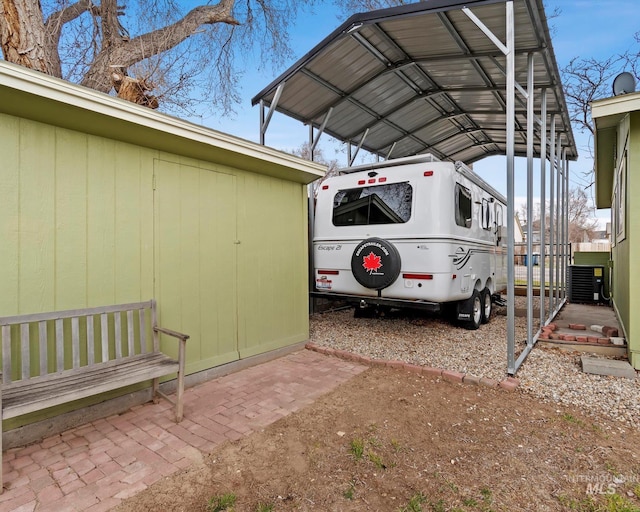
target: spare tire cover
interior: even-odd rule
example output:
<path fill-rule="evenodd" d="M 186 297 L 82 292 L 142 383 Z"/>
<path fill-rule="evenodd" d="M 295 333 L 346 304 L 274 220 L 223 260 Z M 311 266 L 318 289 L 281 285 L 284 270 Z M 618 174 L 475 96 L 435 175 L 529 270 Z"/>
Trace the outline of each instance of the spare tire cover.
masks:
<path fill-rule="evenodd" d="M 385 240 L 373 237 L 365 240 L 358 244 L 352 255 L 351 262 L 351 268 L 355 279 L 363 286 L 367 288 L 378 290 L 384 289 L 394 283 L 399 275 L 401 267 L 401 260 L 397 249 L 393 244 Z"/>

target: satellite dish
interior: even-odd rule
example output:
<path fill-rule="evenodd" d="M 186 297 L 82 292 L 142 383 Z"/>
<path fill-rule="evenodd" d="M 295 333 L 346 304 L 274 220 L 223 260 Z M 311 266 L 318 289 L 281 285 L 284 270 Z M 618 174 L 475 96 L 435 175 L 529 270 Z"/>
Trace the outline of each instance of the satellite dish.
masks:
<path fill-rule="evenodd" d="M 627 72 L 623 72 L 616 76 L 613 82 L 613 92 L 614 96 L 635 92 L 635 78 L 631 73 Z"/>

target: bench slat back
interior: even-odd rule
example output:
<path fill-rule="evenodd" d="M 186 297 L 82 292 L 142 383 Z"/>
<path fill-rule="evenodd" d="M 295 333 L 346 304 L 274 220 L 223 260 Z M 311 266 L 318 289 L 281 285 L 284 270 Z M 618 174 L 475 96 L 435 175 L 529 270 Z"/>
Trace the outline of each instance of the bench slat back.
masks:
<path fill-rule="evenodd" d="M 149 335 L 156 323 L 155 300 L 103 307 L 4 317 L 0 317 L 2 344 L 2 379 L 5 384 L 28 378 L 77 369 L 81 367 L 124 358 L 159 350 L 157 335 Z M 150 338 L 154 346 L 147 346 Z"/>

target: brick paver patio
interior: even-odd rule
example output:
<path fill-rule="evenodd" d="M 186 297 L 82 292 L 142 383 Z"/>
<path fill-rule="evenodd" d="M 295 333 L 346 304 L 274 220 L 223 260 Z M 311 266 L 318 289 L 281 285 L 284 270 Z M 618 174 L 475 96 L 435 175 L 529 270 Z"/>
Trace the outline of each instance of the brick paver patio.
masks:
<path fill-rule="evenodd" d="M 162 478 L 190 465 L 227 440 L 236 440 L 312 403 L 316 399 L 364 370 L 366 366 L 305 350 L 300 351 L 187 389 L 185 395 L 185 418 L 179 425 L 174 422 L 172 405 L 164 401 L 139 406 L 123 414 L 96 421 L 25 447 L 8 450 L 4 455 L 3 462 L 5 491 L 0 497 L 0 512 L 55 511 L 107 511 Z"/>

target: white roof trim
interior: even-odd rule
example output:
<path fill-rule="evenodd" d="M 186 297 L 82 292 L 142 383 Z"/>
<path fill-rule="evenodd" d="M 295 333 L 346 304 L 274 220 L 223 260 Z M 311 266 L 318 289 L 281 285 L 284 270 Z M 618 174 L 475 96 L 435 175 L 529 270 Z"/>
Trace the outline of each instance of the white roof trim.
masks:
<path fill-rule="evenodd" d="M 594 101 L 592 104 L 592 117 L 594 120 L 605 117 L 618 115 L 640 110 L 640 92 L 627 94 L 616 96 Z"/>
<path fill-rule="evenodd" d="M 185 121 L 118 98 L 4 61 L 0 61 L 0 99 L 3 95 L 1 89 L 6 88 L 49 100 L 91 113 L 109 117 L 120 122 L 129 123 L 144 128 L 201 143 L 223 151 L 242 155 L 248 159 L 259 160 L 275 165 L 302 172 L 309 175 L 309 181 L 324 175 L 326 167 L 322 165 L 246 140 Z M 0 101 L 0 112 L 6 112 L 9 108 Z M 19 106 L 14 106 L 13 110 L 19 109 Z"/>

